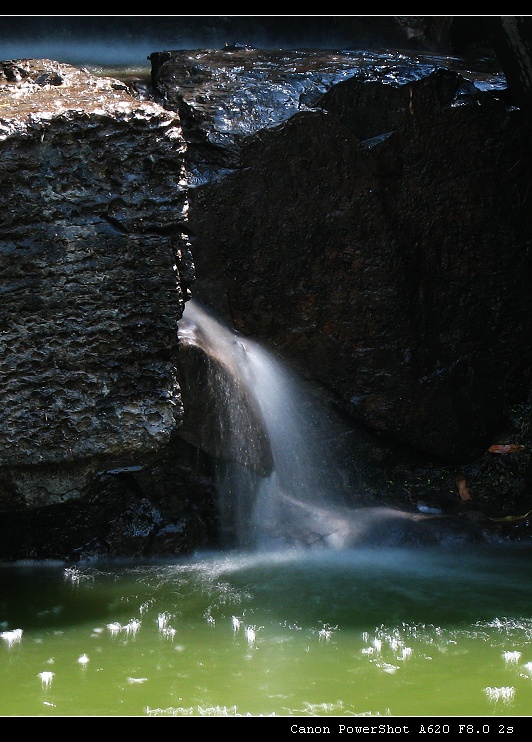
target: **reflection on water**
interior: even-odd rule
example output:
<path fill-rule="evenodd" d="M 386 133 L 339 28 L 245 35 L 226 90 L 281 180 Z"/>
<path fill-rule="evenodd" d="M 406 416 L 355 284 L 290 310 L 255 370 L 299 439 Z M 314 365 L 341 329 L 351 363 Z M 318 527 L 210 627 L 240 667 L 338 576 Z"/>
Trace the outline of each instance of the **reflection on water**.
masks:
<path fill-rule="evenodd" d="M 528 554 L 517 548 L 472 554 L 467 551 L 376 549 L 313 552 L 294 550 L 269 554 L 204 554 L 170 563 L 22 566 L 1 568 L 0 714 L 10 716 L 482 716 L 527 716 L 532 705 L 532 566 Z"/>

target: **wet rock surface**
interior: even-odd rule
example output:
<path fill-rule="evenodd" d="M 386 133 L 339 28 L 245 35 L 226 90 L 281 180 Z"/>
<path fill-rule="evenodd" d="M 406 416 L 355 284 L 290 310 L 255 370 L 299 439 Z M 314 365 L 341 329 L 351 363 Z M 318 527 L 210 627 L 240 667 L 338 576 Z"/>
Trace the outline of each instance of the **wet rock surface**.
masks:
<path fill-rule="evenodd" d="M 211 305 L 244 334 L 272 343 L 311 377 L 336 393 L 346 411 L 378 433 L 442 461 L 459 462 L 483 452 L 502 424 L 505 408 L 526 398 L 531 365 L 528 275 L 531 260 L 526 246 L 531 227 L 524 195 L 529 184 L 530 126 L 519 110 L 505 104 L 496 74 L 488 86 L 486 78 L 424 63 L 408 67 L 404 58 L 359 61 L 346 71 L 344 56 L 319 52 L 317 68 L 302 55 L 282 56 L 279 69 L 263 50 L 213 53 L 211 71 L 207 72 L 210 53 L 174 56 L 156 68 L 166 106 L 194 109 L 197 123 L 184 125 L 190 139 L 199 131 L 228 158 L 209 161 L 210 180 L 192 189 L 190 219 L 197 276 L 194 294 Z M 258 113 L 246 133 L 238 128 L 248 109 Z M 191 66 L 195 65 L 185 84 L 175 70 Z M 166 90 L 174 79 L 173 97 Z M 338 64 L 336 79 L 329 70 Z M 221 67 L 220 81 L 213 72 Z"/>
<path fill-rule="evenodd" d="M 183 50 L 156 52 L 150 55 L 152 95 L 166 108 L 179 112 L 188 145 L 186 154 L 189 165 L 189 183 L 192 187 L 210 179 L 219 180 L 229 169 L 239 167 L 240 148 L 247 138 L 260 131 L 282 124 L 298 113 L 314 109 L 323 95 L 341 82 L 355 76 L 364 81 L 393 86 L 402 86 L 428 75 L 440 66 L 464 68 L 462 60 L 436 54 L 417 55 L 411 52 L 357 51 L 326 49 L 259 49 L 245 45 L 232 44 L 220 49 Z M 486 60 L 472 71 L 463 70 L 464 74 L 479 85 L 504 86 L 506 82 L 496 62 Z M 370 124 L 374 116 L 383 116 L 396 123 L 399 111 L 393 106 L 385 107 L 373 99 L 370 106 L 356 112 L 357 121 Z M 384 126 L 380 120 L 377 133 L 391 130 L 395 125 Z"/>

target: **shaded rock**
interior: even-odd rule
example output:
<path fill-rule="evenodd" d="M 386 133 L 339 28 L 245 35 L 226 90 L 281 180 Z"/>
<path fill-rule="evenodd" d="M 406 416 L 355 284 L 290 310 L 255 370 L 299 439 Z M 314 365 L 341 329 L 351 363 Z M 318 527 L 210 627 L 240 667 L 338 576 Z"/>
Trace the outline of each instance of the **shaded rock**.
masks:
<path fill-rule="evenodd" d="M 196 295 L 233 323 L 241 333 L 271 342 L 307 374 L 337 394 L 343 408 L 378 434 L 442 461 L 459 462 L 480 454 L 503 423 L 506 408 L 526 398 L 531 369 L 529 256 L 530 127 L 522 112 L 505 104 L 497 77 L 490 86 L 447 69 L 423 67 L 409 79 L 388 65 L 352 74 L 298 111 L 290 110 L 287 119 L 238 139 L 237 165 L 191 191 L 190 221 L 197 274 Z M 203 124 L 218 131 L 213 110 Z M 275 64 L 264 75 L 273 79 Z M 228 151 L 235 155 L 234 138 Z M 225 93 L 219 108 L 225 110 Z"/>
<path fill-rule="evenodd" d="M 216 543 L 218 530 L 217 520 L 218 516 L 217 497 L 210 477 L 198 475 L 198 451 L 188 446 L 180 439 L 174 437 L 151 465 L 126 467 L 94 473 L 85 496 L 80 499 L 69 499 L 59 503 L 49 496 L 31 508 L 3 511 L 0 520 L 0 557 L 1 561 L 34 560 L 64 560 L 68 562 L 89 561 L 95 559 L 168 557 L 190 553 L 202 546 L 211 546 Z M 58 482 L 65 477 L 60 468 Z"/>
<path fill-rule="evenodd" d="M 3 63 L 0 186 L 5 206 L 0 254 L 4 299 L 6 410 L 0 489 L 2 559 L 87 558 L 94 556 L 146 556 L 182 553 L 217 540 L 217 501 L 203 448 L 223 457 L 223 429 L 217 441 L 211 407 L 198 370 L 213 364 L 225 382 L 233 377 L 197 344 L 187 358 L 174 333 L 196 273 L 187 234 L 188 185 L 196 186 L 192 206 L 198 294 L 246 333 L 272 341 L 308 374 L 332 391 L 345 411 L 380 435 L 419 451 L 456 461 L 489 438 L 506 405 L 521 396 L 529 368 L 529 298 L 524 290 L 528 260 L 528 128 L 519 111 L 507 108 L 496 82 L 486 94 L 468 78 L 430 64 L 411 70 L 375 53 L 363 68 L 343 67 L 320 80 L 309 53 L 294 76 L 285 68 L 271 86 L 276 65 L 254 50 L 265 94 L 253 120 L 241 115 L 253 110 L 261 85 L 239 103 L 230 86 L 243 83 L 238 73 L 211 99 L 197 97 L 195 85 L 216 86 L 216 73 L 173 88 L 171 74 L 162 102 L 181 116 L 132 96 L 125 85 L 47 60 L 13 60 Z M 242 462 L 268 471 L 268 446 L 257 452 L 242 451 Z M 416 522 L 420 519 L 393 515 L 389 525 Z M 447 519 L 441 518 L 441 538 L 446 539 Z M 187 380 L 182 397 L 176 380 Z M 322 532 L 311 521 L 308 534 Z M 405 537 L 417 538 L 417 524 Z M 186 152 L 181 124 L 190 143 Z M 196 169 L 190 179 L 185 163 Z"/>
<path fill-rule="evenodd" d="M 154 53 L 150 55 L 154 94 L 163 106 L 179 112 L 188 144 L 187 158 L 190 175 L 189 183 L 193 187 L 238 167 L 240 162 L 240 146 L 247 137 L 263 129 L 282 123 L 302 109 L 308 110 L 308 101 L 322 94 L 335 82 L 352 74 L 375 59 L 371 53 L 341 52 L 331 58 L 329 53 L 321 53 L 315 50 L 291 51 L 283 49 L 272 50 L 233 46 L 218 50 L 180 50 Z"/>
<path fill-rule="evenodd" d="M 532 113 L 532 21 L 530 16 L 494 16 L 485 18 L 483 23 L 504 69 L 508 84 L 508 94 L 509 100 L 527 112 L 530 117 Z"/>

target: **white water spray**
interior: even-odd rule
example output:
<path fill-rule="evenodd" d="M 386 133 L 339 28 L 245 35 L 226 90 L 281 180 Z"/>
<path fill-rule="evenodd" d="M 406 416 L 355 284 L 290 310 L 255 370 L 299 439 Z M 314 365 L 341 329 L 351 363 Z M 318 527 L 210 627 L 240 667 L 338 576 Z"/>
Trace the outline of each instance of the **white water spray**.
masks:
<path fill-rule="evenodd" d="M 217 359 L 209 378 L 211 404 L 220 408 L 216 418 L 221 428 L 217 435 L 224 441 L 225 453 L 218 461 L 217 485 L 222 511 L 222 525 L 235 532 L 238 547 L 265 548 L 307 542 L 330 536 L 330 527 L 309 530 L 308 525 L 302 526 L 299 521 L 300 509 L 312 507 L 314 522 L 323 503 L 342 503 L 346 486 L 339 463 L 332 454 L 330 413 L 316 393 L 300 381 L 286 364 L 258 344 L 231 330 L 195 301 L 191 300 L 186 305 L 184 316 L 179 325 L 179 337 L 182 344 L 201 347 L 209 357 Z M 273 459 L 268 471 L 258 474 L 256 462 L 262 463 L 269 455 Z M 190 393 L 203 394 L 199 388 Z"/>

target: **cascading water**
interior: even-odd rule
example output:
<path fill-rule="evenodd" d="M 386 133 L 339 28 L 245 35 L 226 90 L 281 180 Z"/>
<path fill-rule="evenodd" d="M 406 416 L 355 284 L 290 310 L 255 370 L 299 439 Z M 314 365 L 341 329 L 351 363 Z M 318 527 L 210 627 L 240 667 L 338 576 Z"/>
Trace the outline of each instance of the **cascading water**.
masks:
<path fill-rule="evenodd" d="M 213 360 L 207 380 L 209 401 L 217 410 L 212 426 L 218 426 L 218 431 L 211 430 L 212 435 L 219 438 L 223 453 L 217 459 L 217 486 L 221 512 L 222 530 L 229 534 L 234 533 L 237 547 L 266 548 L 324 540 L 329 544 L 340 529 L 338 521 L 331 523 L 331 510 L 324 519 L 323 504 L 342 506 L 347 486 L 342 468 L 332 453 L 330 413 L 312 389 L 297 378 L 284 362 L 263 347 L 230 329 L 196 301 L 191 299 L 179 324 L 179 339 L 183 346 L 201 347 L 207 356 Z M 264 465 L 261 474 L 256 462 Z"/>

